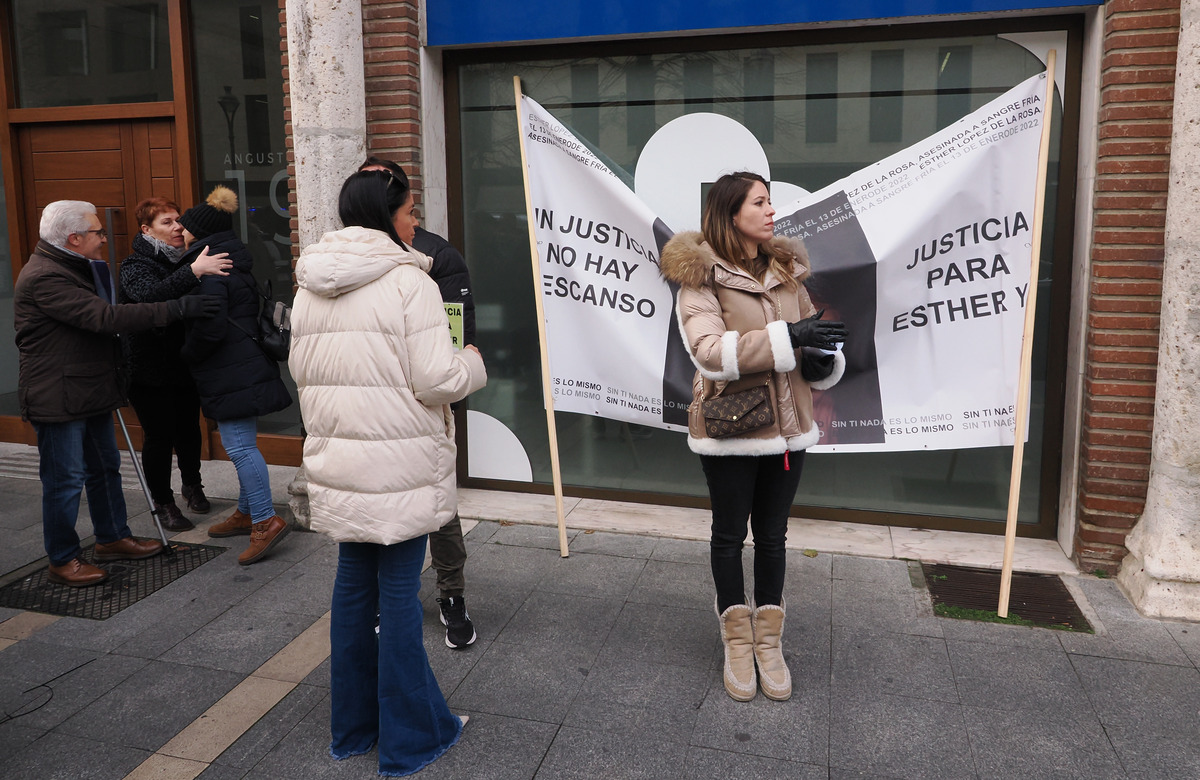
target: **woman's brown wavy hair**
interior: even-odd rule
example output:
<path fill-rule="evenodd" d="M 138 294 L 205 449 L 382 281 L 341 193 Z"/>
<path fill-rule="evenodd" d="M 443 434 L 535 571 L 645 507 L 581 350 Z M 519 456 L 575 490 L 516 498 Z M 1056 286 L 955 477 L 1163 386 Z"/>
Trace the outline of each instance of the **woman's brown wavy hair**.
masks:
<path fill-rule="evenodd" d="M 742 235 L 734 224 L 733 218 L 741 209 L 750 190 L 756 181 L 770 188 L 765 179 L 757 173 L 743 171 L 723 175 L 713 185 L 706 196 L 702 224 L 702 233 L 705 240 L 718 256 L 761 280 L 766 276 L 759 273 L 764 269 L 751 267 L 748 263 L 752 258 L 743 258 Z M 789 289 L 795 289 L 797 284 L 794 276 L 792 255 L 780 246 L 762 242 L 759 246 L 759 253 L 767 258 L 767 269 Z"/>

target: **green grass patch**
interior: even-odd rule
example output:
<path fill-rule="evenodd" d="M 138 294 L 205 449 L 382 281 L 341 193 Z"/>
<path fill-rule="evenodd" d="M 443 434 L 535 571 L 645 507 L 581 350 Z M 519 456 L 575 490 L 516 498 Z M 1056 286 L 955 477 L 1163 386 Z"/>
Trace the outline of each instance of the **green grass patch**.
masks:
<path fill-rule="evenodd" d="M 1023 618 L 1010 610 L 1008 617 L 1001 618 L 996 610 L 987 610 L 971 609 L 938 603 L 933 605 L 935 614 L 942 617 L 1032 627 L 1047 627 Z"/>

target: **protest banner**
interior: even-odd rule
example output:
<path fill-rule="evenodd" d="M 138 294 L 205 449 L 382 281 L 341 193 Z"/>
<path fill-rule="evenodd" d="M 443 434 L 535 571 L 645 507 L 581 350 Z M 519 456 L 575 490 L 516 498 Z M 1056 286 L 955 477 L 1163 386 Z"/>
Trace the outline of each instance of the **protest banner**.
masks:
<path fill-rule="evenodd" d="M 847 371 L 838 387 L 816 393 L 815 410 L 823 438 L 811 451 L 894 451 L 1012 445 L 1014 438 L 1018 368 L 1029 276 L 1039 140 L 1048 109 L 1040 90 L 1046 83 L 1044 73 L 1032 77 L 948 127 L 887 158 L 778 209 L 775 233 L 804 239 L 815 271 L 808 288 L 816 304 L 848 324 Z M 527 161 L 531 229 L 540 299 L 544 305 L 550 377 L 555 408 L 676 430 L 684 429 L 694 368 L 683 351 L 674 317 L 674 292 L 658 275 L 658 255 L 672 231 L 580 140 L 532 99 L 518 97 L 518 114 Z"/>

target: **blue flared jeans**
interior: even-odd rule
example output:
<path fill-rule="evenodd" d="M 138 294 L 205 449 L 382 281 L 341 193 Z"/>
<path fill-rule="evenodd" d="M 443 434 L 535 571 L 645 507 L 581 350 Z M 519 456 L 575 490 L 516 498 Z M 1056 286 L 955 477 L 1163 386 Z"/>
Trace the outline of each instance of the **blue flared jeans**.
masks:
<path fill-rule="evenodd" d="M 76 527 L 82 492 L 86 489 L 90 516 L 97 542 L 110 543 L 131 535 L 127 522 L 127 510 L 122 489 L 120 470 L 120 457 L 115 438 L 112 413 L 104 413 L 87 418 L 57 423 L 34 423 L 40 458 L 39 469 L 42 486 L 42 512 L 45 549 L 52 565 L 64 565 L 81 554 L 80 540 Z"/>
<path fill-rule="evenodd" d="M 331 754 L 336 760 L 367 752 L 377 743 L 380 775 L 401 776 L 416 772 L 439 757 L 458 740 L 462 727 L 460 719 L 451 713 L 431 669 L 422 640 L 422 609 L 418 597 L 420 574 L 426 546 L 426 535 L 395 544 L 341 543 L 332 603 L 331 628 Z M 375 631 L 377 614 L 379 633 Z"/>

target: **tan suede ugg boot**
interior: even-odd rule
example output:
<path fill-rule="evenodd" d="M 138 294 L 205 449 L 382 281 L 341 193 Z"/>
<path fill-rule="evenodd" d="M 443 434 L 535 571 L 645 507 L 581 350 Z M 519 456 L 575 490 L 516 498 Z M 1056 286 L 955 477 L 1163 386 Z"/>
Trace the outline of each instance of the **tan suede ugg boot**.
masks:
<path fill-rule="evenodd" d="M 743 603 L 729 607 L 719 615 L 722 642 L 724 647 L 724 685 L 727 692 L 735 701 L 749 701 L 755 696 L 757 688 L 754 655 L 754 644 L 751 608 Z"/>
<path fill-rule="evenodd" d="M 752 618 L 754 645 L 754 654 L 758 669 L 758 680 L 764 695 L 773 700 L 780 701 L 789 699 L 792 693 L 792 684 L 789 670 L 783 657 L 781 639 L 785 616 L 784 606 L 764 605 L 753 610 Z"/>

